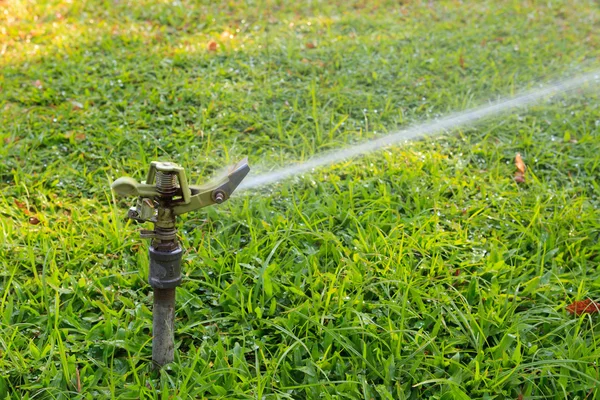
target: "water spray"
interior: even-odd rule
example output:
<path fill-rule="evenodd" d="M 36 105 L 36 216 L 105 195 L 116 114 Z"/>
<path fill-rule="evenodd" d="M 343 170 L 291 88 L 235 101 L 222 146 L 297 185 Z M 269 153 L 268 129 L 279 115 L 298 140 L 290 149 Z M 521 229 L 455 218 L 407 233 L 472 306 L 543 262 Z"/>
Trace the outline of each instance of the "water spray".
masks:
<path fill-rule="evenodd" d="M 530 106 L 550 97 L 584 88 L 587 85 L 591 86 L 600 82 L 600 69 L 592 72 L 558 82 L 546 84 L 542 88 L 528 91 L 481 106 L 443 117 L 439 119 L 419 124 L 370 141 L 340 149 L 312 158 L 302 163 L 286 167 L 270 172 L 250 177 L 240 186 L 240 190 L 250 189 L 270 184 L 308 172 L 316 168 L 328 165 L 378 150 L 387 146 L 475 124 L 485 118 L 499 115 L 520 108 Z"/>
<path fill-rule="evenodd" d="M 154 289 L 152 359 L 155 366 L 160 367 L 173 361 L 174 357 L 175 290 L 182 283 L 181 266 L 183 251 L 177 239 L 176 216 L 226 201 L 248 173 L 249 167 L 246 158 L 226 170 L 224 174 L 213 181 L 200 186 L 189 185 L 183 168 L 175 163 L 153 161 L 150 165 L 146 181 L 139 183 L 131 177 L 121 177 L 114 182 L 111 187 L 116 194 L 123 196 L 137 196 L 136 205 L 130 208 L 127 215 L 130 219 L 140 222 L 153 222 L 154 230 L 142 230 L 140 237 L 152 240 L 149 250 L 150 267 L 149 272 L 149 284 Z"/>

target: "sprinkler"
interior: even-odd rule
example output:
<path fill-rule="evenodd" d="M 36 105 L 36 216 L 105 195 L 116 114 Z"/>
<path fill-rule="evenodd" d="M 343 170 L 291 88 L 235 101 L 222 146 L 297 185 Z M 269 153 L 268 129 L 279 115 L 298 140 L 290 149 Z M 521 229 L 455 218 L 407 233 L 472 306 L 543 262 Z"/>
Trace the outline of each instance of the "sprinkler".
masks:
<path fill-rule="evenodd" d="M 189 185 L 183 168 L 175 163 L 155 161 L 151 162 L 146 181 L 139 183 L 131 177 L 122 177 L 116 180 L 111 187 L 116 194 L 123 196 L 137 196 L 136 206 L 130 208 L 127 215 L 130 219 L 140 222 L 153 222 L 154 230 L 142 230 L 140 236 L 152 240 L 149 250 L 149 284 L 154 289 L 152 359 L 155 366 L 160 367 L 173 361 L 174 357 L 174 333 L 175 291 L 182 281 L 181 271 L 182 249 L 177 239 L 176 216 L 218 203 L 226 201 L 248 173 L 249 169 L 246 157 L 243 160 L 228 168 L 226 172 L 211 182 L 199 186 Z"/>

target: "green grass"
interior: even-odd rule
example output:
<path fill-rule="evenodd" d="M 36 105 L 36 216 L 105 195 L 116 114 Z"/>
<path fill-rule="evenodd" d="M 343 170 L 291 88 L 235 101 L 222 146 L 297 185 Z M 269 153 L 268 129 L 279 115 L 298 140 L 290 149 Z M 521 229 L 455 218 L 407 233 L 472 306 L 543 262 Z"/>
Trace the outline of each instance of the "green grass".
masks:
<path fill-rule="evenodd" d="M 124 174 L 142 178 L 151 159 L 173 160 L 185 166 L 193 181 L 202 182 L 217 168 L 248 154 L 253 170 L 267 170 L 351 143 L 366 140 L 422 120 L 475 106 L 489 99 L 598 67 L 600 11 L 594 2 L 450 1 L 404 4 L 383 1 L 303 2 L 262 1 L 218 6 L 194 2 L 106 1 L 0 1 L 0 228 L 0 399 L 118 398 L 393 399 L 600 399 L 600 326 L 596 315 L 569 316 L 564 307 L 577 299 L 599 299 L 600 114 L 597 90 L 562 98 L 435 138 L 420 141 L 326 168 L 268 188 L 238 194 L 225 204 L 181 217 L 180 236 L 185 248 L 184 283 L 177 291 L 176 362 L 158 374 L 150 370 L 152 293 L 147 283 L 147 244 L 138 238 L 139 227 L 123 219 L 133 199 L 115 199 L 109 190 L 111 181 Z M 525 185 L 514 182 L 514 156 L 519 151 L 528 167 Z M 207 50 L 210 41 L 219 43 L 216 51 Z"/>

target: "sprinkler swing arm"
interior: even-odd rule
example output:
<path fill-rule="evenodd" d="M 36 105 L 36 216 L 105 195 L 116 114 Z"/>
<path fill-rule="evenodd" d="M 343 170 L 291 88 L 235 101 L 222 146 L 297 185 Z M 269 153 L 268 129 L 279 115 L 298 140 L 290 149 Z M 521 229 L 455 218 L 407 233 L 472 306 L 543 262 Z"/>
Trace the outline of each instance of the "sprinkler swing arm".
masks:
<path fill-rule="evenodd" d="M 171 200 L 171 206 L 175 215 L 179 215 L 199 209 L 214 204 L 219 204 L 227 200 L 248 173 L 249 169 L 247 158 L 244 159 L 227 169 L 227 173 L 204 185 L 189 185 L 183 168 L 174 163 L 152 161 L 150 167 L 146 181 L 139 183 L 134 179 L 129 177 L 122 177 L 115 180 L 111 187 L 116 194 L 123 196 L 138 196 L 138 203 L 128 211 L 128 218 L 142 222 L 156 222 L 156 205 L 153 200 L 161 196 L 153 182 L 155 181 L 157 171 L 161 173 L 175 174 L 179 182 L 175 195 L 181 198 Z"/>
<path fill-rule="evenodd" d="M 181 265 L 183 251 L 177 239 L 176 216 L 215 204 L 219 204 L 227 200 L 249 172 L 247 158 L 228 168 L 225 174 L 204 185 L 189 185 L 183 168 L 175 163 L 153 161 L 150 165 L 146 181 L 139 183 L 131 177 L 122 177 L 115 180 L 111 186 L 115 193 L 122 196 L 137 196 L 136 205 L 130 208 L 127 217 L 140 222 L 153 222 L 154 230 L 142 230 L 139 236 L 152 240 L 149 250 L 150 267 L 149 272 L 149 283 L 154 291 L 152 358 L 155 365 L 159 367 L 174 361 L 174 326 L 175 290 L 182 282 Z"/>

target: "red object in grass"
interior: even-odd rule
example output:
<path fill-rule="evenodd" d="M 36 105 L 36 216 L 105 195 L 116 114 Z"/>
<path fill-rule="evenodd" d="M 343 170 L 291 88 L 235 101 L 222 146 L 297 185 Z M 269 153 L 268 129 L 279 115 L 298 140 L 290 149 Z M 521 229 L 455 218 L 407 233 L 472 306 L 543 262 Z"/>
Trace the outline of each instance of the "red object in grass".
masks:
<path fill-rule="evenodd" d="M 600 312 L 600 303 L 595 302 L 590 299 L 584 300 L 575 302 L 566 307 L 567 311 L 576 315 L 580 315 L 586 313 L 591 314 Z"/>
<path fill-rule="evenodd" d="M 210 40 L 207 46 L 208 50 L 209 51 L 216 51 L 218 47 L 218 46 L 217 42 L 211 40 L 211 42 Z"/>

